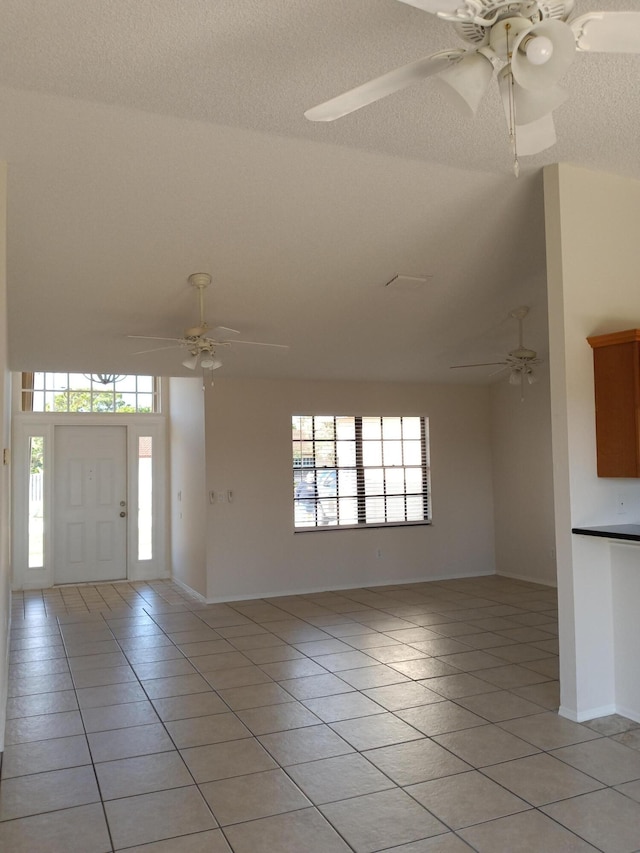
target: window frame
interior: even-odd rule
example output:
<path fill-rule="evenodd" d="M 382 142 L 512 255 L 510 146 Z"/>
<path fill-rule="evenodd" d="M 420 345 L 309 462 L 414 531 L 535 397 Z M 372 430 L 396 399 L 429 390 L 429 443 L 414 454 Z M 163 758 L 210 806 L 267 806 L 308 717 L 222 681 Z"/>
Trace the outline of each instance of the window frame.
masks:
<path fill-rule="evenodd" d="M 432 523 L 430 461 L 429 418 L 421 414 L 383 415 L 350 415 L 304 414 L 292 414 L 293 498 L 293 520 L 295 533 L 316 531 L 417 526 L 427 526 Z M 402 464 L 383 464 L 384 459 L 377 465 L 365 464 L 364 451 L 368 438 L 363 437 L 363 423 L 378 420 L 380 428 L 380 438 L 372 441 L 378 441 L 382 449 L 385 421 L 400 421 L 400 439 L 395 439 L 401 446 Z M 355 462 L 350 465 L 339 465 L 338 440 L 338 421 L 342 419 L 353 420 L 354 436 Z M 420 464 L 406 462 L 407 442 L 418 440 L 404 436 L 404 419 L 419 420 Z M 355 500 L 357 522 L 340 523 L 340 501 L 346 499 Z M 381 494 L 368 494 L 365 480 L 367 470 L 381 472 L 383 485 Z M 318 489 L 323 472 L 335 472 L 335 495 L 323 496 Z M 403 471 L 404 490 L 400 492 L 386 492 L 389 471 Z M 381 499 L 385 519 L 367 520 L 367 499 Z M 317 443 L 333 444 L 333 465 L 319 465 Z M 404 518 L 389 520 L 389 497 L 404 499 Z M 340 495 L 340 472 L 352 473 L 356 492 Z M 407 470 L 420 471 L 421 492 L 409 491 L 406 479 Z M 297 486 L 311 473 L 315 497 L 300 497 Z M 333 419 L 333 438 L 317 437 L 317 420 L 325 423 Z M 420 518 L 411 518 L 407 499 L 418 497 L 422 506 Z M 306 524 L 301 521 L 300 504 L 305 501 L 314 505 Z M 301 429 L 303 418 L 312 422 L 311 440 L 304 436 Z M 326 506 L 328 502 L 335 505 L 335 523 L 327 520 Z M 304 453 L 305 445 L 312 445 L 311 455 Z"/>
<path fill-rule="evenodd" d="M 161 383 L 158 376 L 133 374 L 123 375 L 116 381 L 105 385 L 96 382 L 89 376 L 82 374 L 88 383 L 87 387 L 71 388 L 72 383 L 70 377 L 80 375 L 79 372 L 69 372 L 35 371 L 21 373 L 20 411 L 25 414 L 45 415 L 50 414 L 63 414 L 83 416 L 92 415 L 133 415 L 140 416 L 157 415 L 161 413 Z M 45 405 L 48 396 L 66 397 L 67 407 L 59 409 L 34 408 L 35 395 L 44 395 Z M 69 408 L 71 394 L 88 394 L 90 406 L 88 410 L 73 410 Z M 116 409 L 118 395 L 135 398 L 135 411 L 127 412 Z M 114 408 L 106 411 L 94 408 L 94 399 L 106 394 L 112 396 Z M 125 390 L 117 386 L 124 379 L 135 380 L 135 390 Z M 151 397 L 151 409 L 147 411 L 138 409 L 140 398 Z M 139 379 L 151 379 L 152 391 L 139 390 Z M 42 387 L 36 388 L 36 376 L 42 377 Z M 66 376 L 66 383 L 61 383 L 57 378 Z"/>

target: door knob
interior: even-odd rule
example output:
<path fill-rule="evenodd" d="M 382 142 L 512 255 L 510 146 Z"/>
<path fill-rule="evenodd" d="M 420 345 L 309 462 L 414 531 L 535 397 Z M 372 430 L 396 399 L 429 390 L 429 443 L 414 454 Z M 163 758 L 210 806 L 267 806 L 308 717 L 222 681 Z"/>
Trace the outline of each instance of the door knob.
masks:
<path fill-rule="evenodd" d="M 122 511 L 120 513 L 120 517 L 123 518 L 126 516 L 126 512 Z"/>

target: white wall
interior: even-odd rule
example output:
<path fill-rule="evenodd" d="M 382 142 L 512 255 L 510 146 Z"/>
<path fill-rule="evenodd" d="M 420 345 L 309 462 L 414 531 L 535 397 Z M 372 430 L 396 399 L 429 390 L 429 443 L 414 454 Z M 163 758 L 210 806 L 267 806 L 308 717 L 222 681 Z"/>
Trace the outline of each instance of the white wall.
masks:
<path fill-rule="evenodd" d="M 615 617 L 613 621 L 614 643 L 614 674 L 616 689 L 615 704 L 618 713 L 640 722 L 640 682 L 638 662 L 638 651 L 640 647 L 640 620 L 638 616 L 638 602 L 640 602 L 640 570 L 638 552 L 638 546 L 620 542 L 611 544 L 612 586 L 612 604 Z M 627 654 L 618 652 L 627 649 Z"/>
<path fill-rule="evenodd" d="M 545 208 L 546 212 L 553 455 L 560 625 L 561 713 L 576 720 L 608 714 L 616 707 L 611 551 L 607 541 L 571 535 L 571 527 L 636 522 L 640 519 L 640 480 L 598 479 L 596 472 L 595 419 L 592 352 L 586 340 L 587 336 L 640 327 L 640 290 L 637 283 L 640 266 L 640 183 L 563 164 L 545 168 Z M 617 515 L 618 497 L 624 494 L 627 515 Z M 640 547 L 637 558 L 640 571 Z"/>
<path fill-rule="evenodd" d="M 171 378 L 169 382 L 169 406 L 171 473 L 170 477 L 171 507 L 171 558 L 173 579 L 206 596 L 206 519 L 205 442 L 204 397 L 201 379 L 189 379 Z"/>
<path fill-rule="evenodd" d="M 6 294 L 6 164 L 1 164 L 0 169 L 0 753 L 4 748 L 4 737 L 6 708 L 8 665 L 10 617 L 10 585 L 10 479 L 9 466 L 3 464 L 2 453 L 4 448 L 10 449 L 10 375 L 7 362 L 7 317 Z"/>
<path fill-rule="evenodd" d="M 496 554 L 496 569 L 498 574 L 555 586 L 556 579 L 555 541 L 549 374 L 549 366 L 546 362 L 536 367 L 537 383 L 525 386 L 522 400 L 520 389 L 504 381 L 493 383 L 491 390 L 491 411 Z"/>
<path fill-rule="evenodd" d="M 489 404 L 487 387 L 369 383 L 282 381 L 218 380 L 206 393 L 207 489 L 234 493 L 233 502 L 208 505 L 207 597 L 211 600 L 280 595 L 307 591 L 491 573 L 495 572 Z M 292 414 L 399 414 L 428 416 L 430 428 L 433 525 L 379 529 L 327 530 L 293 533 L 291 423 Z"/>

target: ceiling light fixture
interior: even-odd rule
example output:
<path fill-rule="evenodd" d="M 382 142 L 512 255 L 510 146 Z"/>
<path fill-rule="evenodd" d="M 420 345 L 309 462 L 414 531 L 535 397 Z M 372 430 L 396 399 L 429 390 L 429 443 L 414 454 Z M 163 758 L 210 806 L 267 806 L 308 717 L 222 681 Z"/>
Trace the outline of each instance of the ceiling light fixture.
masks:
<path fill-rule="evenodd" d="M 219 359 L 215 358 L 215 352 L 204 352 L 201 357 L 200 364 L 203 369 L 208 369 L 212 371 L 221 367 L 222 367 L 222 363 Z"/>
<path fill-rule="evenodd" d="M 212 277 L 207 273 L 193 273 L 188 278 L 188 282 L 198 291 L 199 316 L 197 324 L 185 329 L 182 337 L 170 337 L 151 335 L 127 335 L 130 338 L 163 342 L 169 342 L 169 346 L 163 345 L 140 351 L 133 354 L 143 354 L 157 352 L 167 349 L 181 349 L 188 353 L 180 364 L 190 370 L 195 370 L 199 365 L 202 369 L 204 382 L 204 370 L 213 371 L 223 366 L 221 360 L 216 357 L 216 350 L 239 345 L 246 345 L 287 350 L 289 345 L 275 344 L 234 338 L 241 333 L 233 328 L 221 326 L 210 327 L 206 319 L 204 301 L 204 292 L 211 283 Z"/>
<path fill-rule="evenodd" d="M 196 352 L 192 352 L 189 356 L 182 361 L 182 365 L 188 369 L 195 370 L 198 363 L 199 354 L 196 350 Z"/>
<path fill-rule="evenodd" d="M 529 312 L 527 305 L 509 311 L 509 317 L 517 320 L 519 329 L 518 340 L 518 346 L 508 352 L 502 361 L 454 365 L 452 369 L 495 366 L 499 368 L 488 375 L 491 377 L 509 371 L 509 385 L 521 385 L 521 401 L 524 401 L 524 378 L 530 385 L 537 381 L 534 371 L 534 367 L 541 363 L 535 351 L 524 346 L 523 339 L 523 322 Z"/>
<path fill-rule="evenodd" d="M 199 363 L 203 376 L 203 387 L 205 382 L 205 371 L 210 371 L 211 375 L 215 369 L 222 367 L 222 361 L 214 356 L 216 351 L 205 348 L 193 350 L 182 362 L 183 366 L 191 370 L 195 370 Z"/>
<path fill-rule="evenodd" d="M 447 68 L 438 75 L 435 80 L 446 99 L 452 106 L 470 118 L 474 117 L 482 99 L 488 90 L 493 76 L 494 69 L 493 64 L 489 58 L 479 52 L 466 54 L 456 63 Z"/>
<path fill-rule="evenodd" d="M 83 374 L 83 376 L 95 384 L 108 385 L 112 385 L 126 377 L 125 375 L 115 374 Z"/>

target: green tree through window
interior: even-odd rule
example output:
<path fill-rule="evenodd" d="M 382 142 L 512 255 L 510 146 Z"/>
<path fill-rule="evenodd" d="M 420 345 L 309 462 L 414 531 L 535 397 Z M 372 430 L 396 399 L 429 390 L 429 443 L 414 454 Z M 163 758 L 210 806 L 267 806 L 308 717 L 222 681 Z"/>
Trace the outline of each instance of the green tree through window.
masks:
<path fill-rule="evenodd" d="M 63 412 L 86 413 L 90 412 L 101 413 L 136 413 L 136 408 L 125 401 L 121 393 L 80 391 L 71 391 L 69 392 L 61 392 L 54 395 L 54 411 Z M 138 407 L 137 413 L 151 413 L 150 407 Z"/>
<path fill-rule="evenodd" d="M 43 472 L 44 462 L 44 440 L 42 436 L 32 436 L 30 440 L 30 446 L 31 450 L 30 457 L 30 470 L 31 474 L 40 474 Z"/>

